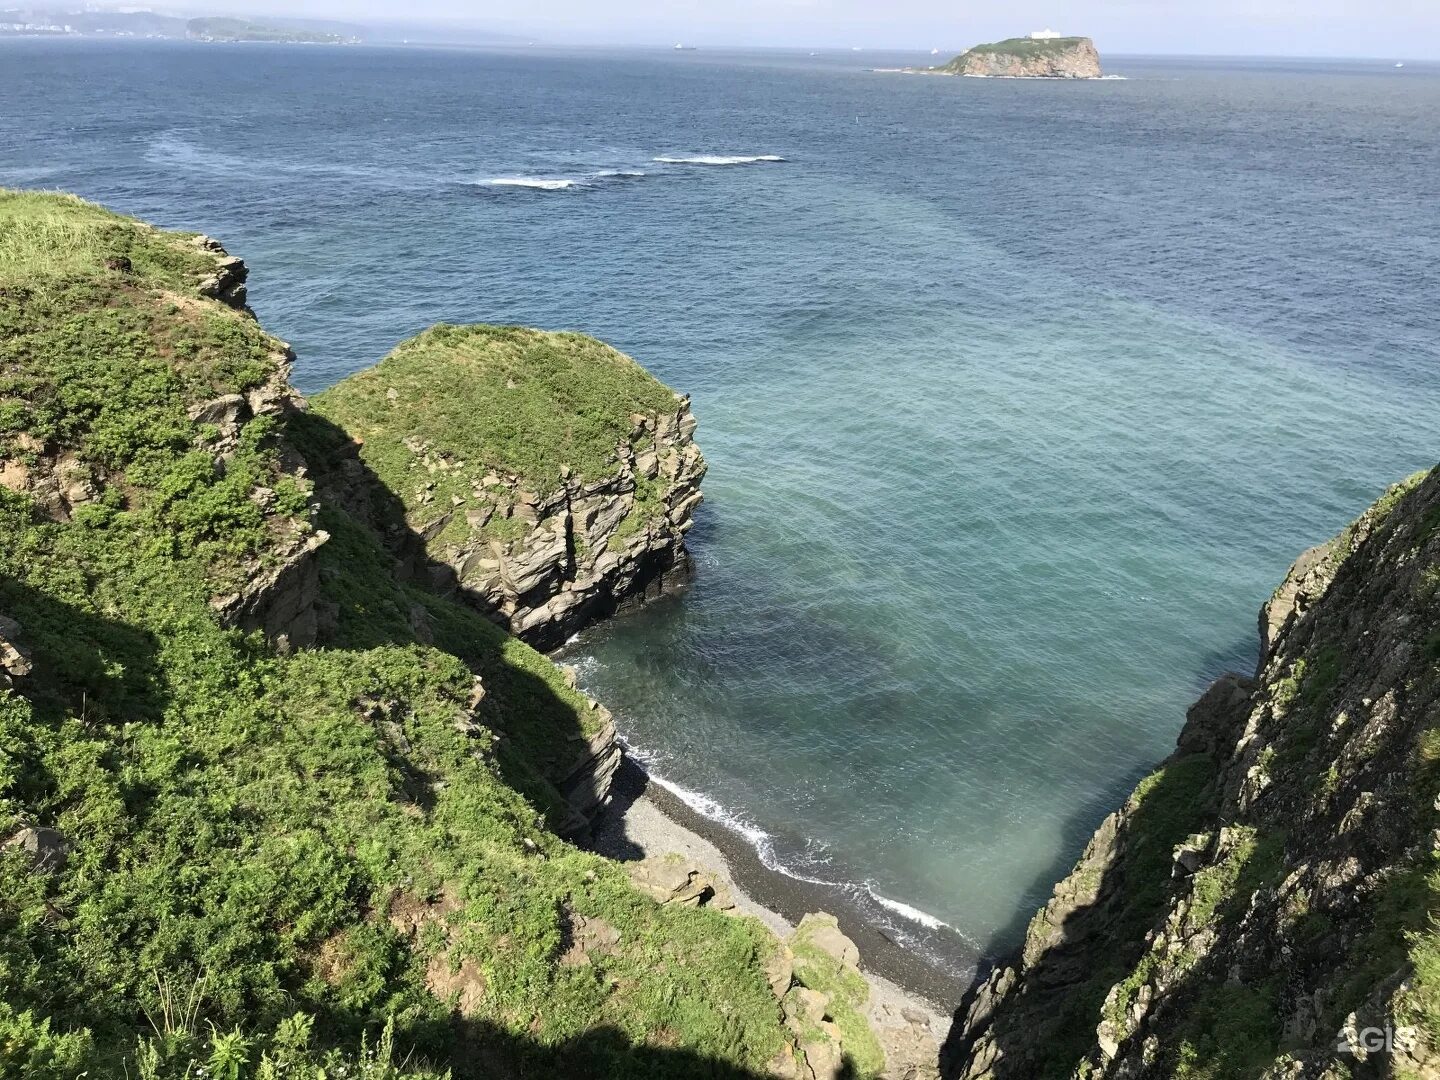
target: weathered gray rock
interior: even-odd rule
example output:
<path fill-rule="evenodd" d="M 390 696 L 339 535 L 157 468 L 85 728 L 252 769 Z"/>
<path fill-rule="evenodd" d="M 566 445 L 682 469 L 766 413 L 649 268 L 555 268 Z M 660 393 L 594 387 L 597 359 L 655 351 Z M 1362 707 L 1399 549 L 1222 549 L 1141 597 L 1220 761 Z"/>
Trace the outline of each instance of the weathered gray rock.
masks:
<path fill-rule="evenodd" d="M 30 858 L 33 869 L 43 873 L 54 873 L 63 870 L 67 862 L 69 849 L 65 838 L 57 829 L 26 825 L 6 840 L 4 846 L 8 849 L 18 849 L 24 851 Z"/>
<path fill-rule="evenodd" d="M 849 1071 L 842 1052 L 842 1045 L 839 1031 L 833 1024 L 822 1021 L 817 1026 L 821 1031 L 821 1036 L 803 1041 L 801 1047 L 810 1078 L 814 1080 L 843 1080 Z"/>
<path fill-rule="evenodd" d="M 674 414 L 634 415 L 631 439 L 616 448 L 614 475 L 588 481 L 564 469 L 554 490 L 544 494 L 526 489 L 519 479 L 490 472 L 476 480 L 469 497 L 418 530 L 423 546 L 409 550 L 405 556 L 415 567 L 427 560 L 447 568 L 441 581 L 520 638 L 541 649 L 554 649 L 587 624 L 684 584 L 690 577 L 690 564 L 683 538 L 703 497 L 699 487 L 707 465 L 692 439 L 696 426 L 687 397 L 677 397 Z M 403 443 L 415 457 L 419 477 L 464 468 L 414 436 Z M 497 542 L 484 526 L 502 517 L 528 526 L 519 537 Z M 640 482 L 661 484 L 656 503 L 638 507 L 635 493 Z M 463 540 L 444 540 L 457 514 L 471 527 Z M 423 482 L 417 492 L 420 506 L 429 506 Z"/>
<path fill-rule="evenodd" d="M 13 680 L 22 678 L 31 672 L 32 664 L 29 650 L 21 640 L 22 627 L 17 621 L 0 615 L 0 686 L 13 686 Z"/>
<path fill-rule="evenodd" d="M 856 944 L 839 929 L 838 920 L 832 915 L 822 912 L 804 914 L 793 936 L 798 941 L 805 941 L 826 954 L 846 965 L 857 966 L 859 962 L 859 953 Z"/>
<path fill-rule="evenodd" d="M 801 986 L 797 986 L 790 989 L 782 1001 L 782 1011 L 789 1026 L 798 1033 L 802 1033 L 811 1027 L 818 1026 L 829 1014 L 829 997 L 822 992 Z"/>
<path fill-rule="evenodd" d="M 225 624 L 249 631 L 261 631 L 270 642 L 283 649 L 305 646 L 314 643 L 318 621 L 316 605 L 319 594 L 319 566 L 314 554 L 329 537 L 322 529 L 294 534 L 286 541 L 277 543 L 269 564 L 258 568 L 242 591 L 213 598 L 211 605 Z"/>
<path fill-rule="evenodd" d="M 765 973 L 773 993 L 781 999 L 792 984 L 794 956 L 793 952 L 787 944 L 781 943 L 767 959 L 764 966 Z"/>
<path fill-rule="evenodd" d="M 639 889 L 661 903 L 686 904 L 696 906 L 709 906 L 717 891 L 710 873 L 698 864 L 676 853 L 669 853 L 664 855 L 626 864 L 626 871 Z"/>

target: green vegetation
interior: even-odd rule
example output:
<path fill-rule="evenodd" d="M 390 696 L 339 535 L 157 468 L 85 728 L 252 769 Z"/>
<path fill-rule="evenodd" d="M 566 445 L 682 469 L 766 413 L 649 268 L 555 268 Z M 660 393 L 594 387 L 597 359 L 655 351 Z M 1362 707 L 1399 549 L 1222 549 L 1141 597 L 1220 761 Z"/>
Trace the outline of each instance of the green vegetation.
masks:
<path fill-rule="evenodd" d="M 1255 986 L 1228 983 L 1208 988 L 1187 1011 L 1185 1026 L 1174 1068 L 1169 1074 L 1177 1080 L 1234 1080 L 1261 1075 L 1275 1059 L 1278 1042 L 1276 1028 L 1278 983 L 1274 981 Z"/>
<path fill-rule="evenodd" d="M 617 449 L 632 442 L 633 414 L 674 414 L 679 406 L 674 394 L 630 358 L 591 337 L 514 327 L 439 325 L 403 343 L 376 366 L 349 378 L 312 400 L 314 413 L 364 441 L 360 451 L 364 463 L 405 503 L 413 524 L 420 528 L 453 514 L 439 543 L 458 542 L 470 533 L 464 514 L 454 510 L 481 489 L 503 507 L 514 498 L 505 482 L 513 476 L 523 488 L 542 498 L 554 494 L 563 480 L 562 470 L 590 483 L 618 475 Z M 635 508 L 622 525 L 622 535 L 662 512 L 658 489 L 642 483 Z M 524 523 L 497 513 L 478 530 L 488 538 L 504 541 L 526 531 Z"/>
<path fill-rule="evenodd" d="M 567 466 L 590 482 L 616 473 L 615 448 L 631 439 L 631 413 L 672 413 L 678 408 L 674 394 L 633 360 L 591 337 L 516 327 L 439 325 L 401 344 L 378 365 L 349 378 L 312 401 L 316 412 L 364 439 L 366 462 L 398 492 L 406 487 L 411 454 L 395 462 L 388 457 L 404 435 L 412 435 L 440 454 L 518 478 L 543 496 L 559 486 L 559 466 Z"/>
<path fill-rule="evenodd" d="M 198 248 L 184 243 L 181 234 L 162 234 L 72 196 L 0 190 L 0 277 L 11 287 L 22 287 L 41 291 L 51 282 L 100 275 L 121 258 L 129 259 L 140 279 L 173 288 L 193 287 L 195 276 L 212 272 L 214 259 Z"/>
<path fill-rule="evenodd" d="M 1013 58 L 1021 61 L 1057 57 L 1085 43 L 1087 39 L 1079 36 L 1039 40 L 1027 38 L 1015 38 L 975 45 L 936 70 L 955 73 L 965 71 L 967 60 L 985 56 Z"/>
<path fill-rule="evenodd" d="M 19 621 L 34 671 L 0 693 L 0 840 L 29 824 L 59 829 L 69 849 L 63 868 L 41 874 L 19 848 L 0 849 L 0 1077 L 55 1077 L 233 1078 L 474 1075 L 732 1076 L 770 1060 L 783 1035 L 762 965 L 776 943 L 756 922 L 645 899 L 615 864 L 570 847 L 545 828 L 556 798 L 544 776 L 596 723 L 553 666 L 470 611 L 390 576 L 391 556 L 335 506 L 322 510 L 321 584 L 334 617 L 321 647 L 286 654 L 218 622 L 210 600 L 271 556 L 275 540 L 309 534 L 308 490 L 282 466 L 290 432 L 262 417 L 228 435 L 189 417 L 196 404 L 276 378 L 281 349 L 247 318 L 196 291 L 217 258 L 183 237 L 158 233 L 63 196 L 0 195 L 0 587 L 0 613 Z M 581 917 L 613 927 L 619 941 L 579 963 L 562 963 L 571 929 Z M 83 472 L 88 489 L 55 504 L 51 478 Z M 487 697 L 473 709 L 474 673 L 480 673 Z"/>
<path fill-rule="evenodd" d="M 1012 38 L 994 42 L 975 45 L 967 52 L 979 54 L 990 54 L 1018 57 L 1024 59 L 1043 56 L 1051 56 L 1075 48 L 1086 40 L 1081 35 L 1050 39 Z"/>

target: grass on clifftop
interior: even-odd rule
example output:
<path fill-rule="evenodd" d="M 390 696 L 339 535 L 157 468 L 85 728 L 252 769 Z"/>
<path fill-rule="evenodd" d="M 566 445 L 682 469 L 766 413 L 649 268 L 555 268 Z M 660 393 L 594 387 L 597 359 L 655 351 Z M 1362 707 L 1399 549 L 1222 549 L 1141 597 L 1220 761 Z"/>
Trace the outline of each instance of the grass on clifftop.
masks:
<path fill-rule="evenodd" d="M 364 459 L 394 490 L 404 492 L 415 479 L 407 470 L 414 456 L 400 444 L 407 435 L 419 438 L 438 452 L 477 466 L 476 479 L 487 469 L 516 475 L 540 495 L 556 488 L 562 464 L 590 481 L 614 474 L 616 447 L 631 438 L 631 413 L 673 413 L 678 405 L 673 393 L 626 355 L 588 336 L 512 327 L 438 325 L 405 342 L 374 367 L 350 377 L 312 401 L 315 411 L 364 439 Z"/>
<path fill-rule="evenodd" d="M 1082 45 L 1089 39 L 1074 36 L 1056 39 L 1038 40 L 1027 38 L 1015 38 L 976 45 L 957 56 L 940 68 L 932 69 L 942 72 L 958 73 L 963 71 L 968 61 L 974 58 L 985 56 L 1011 57 L 1022 61 L 1057 56 Z"/>
<path fill-rule="evenodd" d="M 26 823 L 60 830 L 70 850 L 63 870 L 40 875 L 17 848 L 0 849 L 0 1078 L 139 1077 L 302 1078 L 472 1076 L 734 1077 L 761 1067 L 781 1045 L 780 1017 L 761 965 L 776 943 L 754 921 L 657 904 L 635 892 L 619 866 L 565 844 L 548 831 L 512 762 L 546 739 L 563 749 L 585 733 L 583 705 L 542 657 L 446 601 L 388 577 L 391 561 L 367 532 L 327 507 L 336 548 L 322 557 L 322 587 L 337 617 L 325 647 L 285 654 L 218 622 L 209 601 L 240 549 L 262 557 L 275 521 L 303 521 L 304 487 L 281 467 L 284 434 L 263 420 L 247 423 L 231 459 L 217 466 L 208 447 L 214 432 L 186 416 L 194 402 L 247 387 L 270 373 L 276 344 L 242 315 L 197 295 L 195 246 L 62 196 L 0 196 L 0 536 L 0 614 L 18 620 L 34 670 L 0 693 L 0 842 Z M 68 456 L 89 471 L 98 493 L 67 516 L 44 506 L 15 470 L 43 471 Z M 569 947 L 582 915 L 619 933 L 579 960 Z M 466 713 L 475 669 L 489 691 L 478 717 L 511 737 L 497 749 Z M 260 488 L 281 495 L 262 515 Z"/>
<path fill-rule="evenodd" d="M 130 259 L 137 279 L 151 286 L 182 288 L 192 285 L 197 276 L 210 272 L 215 258 L 188 241 L 184 234 L 163 233 L 70 195 L 0 190 L 0 282 L 36 288 L 54 280 L 99 274 L 107 269 L 106 263 L 122 256 Z"/>
<path fill-rule="evenodd" d="M 1072 49 L 1086 41 L 1085 37 L 1074 36 L 1054 39 L 1040 40 L 1025 38 L 1015 38 L 973 46 L 966 54 L 990 54 L 1028 58 L 1050 55 Z"/>

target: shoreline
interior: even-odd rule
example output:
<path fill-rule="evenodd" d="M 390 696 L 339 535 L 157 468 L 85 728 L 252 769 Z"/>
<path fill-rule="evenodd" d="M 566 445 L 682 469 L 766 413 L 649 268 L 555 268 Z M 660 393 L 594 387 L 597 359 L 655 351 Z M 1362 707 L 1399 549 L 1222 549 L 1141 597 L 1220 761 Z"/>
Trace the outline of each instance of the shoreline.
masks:
<path fill-rule="evenodd" d="M 806 912 L 826 911 L 835 916 L 860 951 L 860 967 L 872 984 L 871 1011 L 878 1022 L 905 1012 L 923 1015 L 937 1043 L 944 1042 L 956 1009 L 975 976 L 957 977 L 942 971 L 865 921 L 854 904 L 836 889 L 790 877 L 766 866 L 742 836 L 697 812 L 653 779 L 635 758 L 625 751 L 612 785 L 610 802 L 595 821 L 589 849 L 623 863 L 676 851 L 712 872 L 717 884 L 727 890 L 739 911 L 757 918 L 779 937 L 786 937 Z"/>
<path fill-rule="evenodd" d="M 1104 74 L 1096 76 L 1036 75 L 993 75 L 978 73 L 963 73 L 921 68 L 870 68 L 866 71 L 870 73 L 933 76 L 956 78 L 992 79 L 1049 82 L 1108 81 L 1128 81 L 1128 76 L 1114 74 Z"/>

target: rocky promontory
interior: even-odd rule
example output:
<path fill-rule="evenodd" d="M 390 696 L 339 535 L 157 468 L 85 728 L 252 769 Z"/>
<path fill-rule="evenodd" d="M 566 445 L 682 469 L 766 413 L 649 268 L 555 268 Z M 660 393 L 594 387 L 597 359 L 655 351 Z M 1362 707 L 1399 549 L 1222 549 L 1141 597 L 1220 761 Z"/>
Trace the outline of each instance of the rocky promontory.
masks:
<path fill-rule="evenodd" d="M 351 377 L 313 400 L 314 412 L 352 435 L 357 459 L 341 466 L 341 489 L 354 509 L 365 473 L 377 477 L 402 505 L 371 504 L 361 512 L 414 573 L 438 587 L 452 589 L 517 636 L 542 649 L 555 648 L 588 623 L 688 580 L 690 567 L 684 541 L 697 505 L 706 462 L 692 439 L 696 425 L 687 397 L 676 394 L 619 351 L 584 335 L 480 325 L 436 327 L 400 346 L 376 367 Z"/>
<path fill-rule="evenodd" d="M 975 988 L 952 1033 L 947 1075 L 968 1080 L 1054 1078 L 1430 1077 L 1440 1075 L 1440 830 L 1440 468 L 1395 486 L 1336 539 L 1304 553 L 1261 612 L 1261 658 L 1255 675 L 1225 675 L 1191 708 L 1174 753 L 1098 829 L 1078 862 L 1030 924 L 1021 955 Z"/>
<path fill-rule="evenodd" d="M 1058 38 L 1015 38 L 974 46 L 941 67 L 929 69 L 935 73 L 979 77 L 1090 79 L 1102 77 L 1100 57 L 1092 40 L 1087 37 L 1062 37 Z"/>

